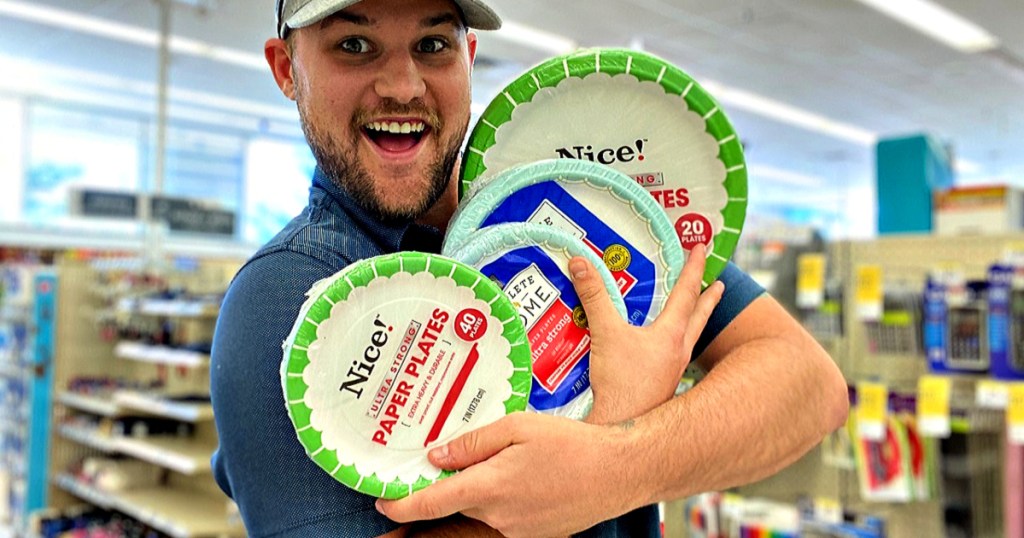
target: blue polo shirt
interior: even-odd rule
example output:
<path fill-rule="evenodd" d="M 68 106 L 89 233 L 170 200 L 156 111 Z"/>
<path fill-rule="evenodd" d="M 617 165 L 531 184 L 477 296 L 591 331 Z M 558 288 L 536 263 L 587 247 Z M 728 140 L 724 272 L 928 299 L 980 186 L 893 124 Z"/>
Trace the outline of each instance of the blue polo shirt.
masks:
<path fill-rule="evenodd" d="M 211 370 L 211 392 L 220 444 L 211 461 L 216 482 L 239 506 L 249 537 L 352 537 L 377 536 L 399 527 L 374 509 L 375 499 L 356 492 L 333 479 L 305 454 L 288 417 L 282 393 L 279 370 L 282 358 L 282 343 L 289 333 L 307 291 L 314 284 L 358 260 L 398 251 L 439 252 L 442 238 L 437 230 L 408 222 L 379 222 L 318 170 L 314 176 L 307 207 L 243 266 L 233 280 L 223 302 L 213 342 Z M 719 279 L 726 282 L 726 293 L 698 343 L 694 356 L 763 290 L 731 264 Z M 652 505 L 603 524 L 582 534 L 587 537 L 660 536 L 657 510 Z"/>

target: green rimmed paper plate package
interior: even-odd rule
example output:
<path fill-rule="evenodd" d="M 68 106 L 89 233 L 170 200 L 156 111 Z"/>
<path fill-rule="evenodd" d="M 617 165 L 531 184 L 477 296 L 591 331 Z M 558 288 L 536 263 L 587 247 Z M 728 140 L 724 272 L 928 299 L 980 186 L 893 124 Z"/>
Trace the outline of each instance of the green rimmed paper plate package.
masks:
<path fill-rule="evenodd" d="M 531 388 L 530 349 L 519 313 L 500 288 L 474 268 L 442 256 L 410 252 L 377 257 L 358 262 L 312 287 L 284 347 L 281 375 L 287 410 L 303 447 L 315 463 L 340 482 L 363 493 L 388 499 L 402 498 L 450 474 L 431 465 L 426 458 L 428 450 L 510 413 L 525 410 Z"/>
<path fill-rule="evenodd" d="M 713 282 L 735 250 L 746 215 L 747 171 L 742 144 L 725 113 L 710 94 L 681 69 L 651 54 L 623 49 L 589 49 L 548 60 L 523 74 L 508 86 L 492 101 L 472 130 L 463 162 L 461 192 L 465 195 L 479 178 L 490 176 L 514 166 L 543 159 L 575 159 L 606 164 L 628 175 L 662 206 L 669 217 L 681 246 L 688 251 L 698 242 L 709 246 L 704 282 Z"/>
<path fill-rule="evenodd" d="M 501 287 L 514 304 L 526 328 L 532 352 L 533 387 L 529 399 L 529 410 L 581 420 L 589 414 L 593 403 L 589 374 L 591 339 L 588 323 L 581 301 L 576 293 L 568 267 L 570 259 L 577 256 L 586 258 L 597 270 L 616 310 L 625 318 L 626 308 L 615 280 L 600 258 L 578 238 L 553 226 L 525 223 L 509 223 L 490 226 L 473 235 L 455 251 L 444 254 L 475 267 Z"/>

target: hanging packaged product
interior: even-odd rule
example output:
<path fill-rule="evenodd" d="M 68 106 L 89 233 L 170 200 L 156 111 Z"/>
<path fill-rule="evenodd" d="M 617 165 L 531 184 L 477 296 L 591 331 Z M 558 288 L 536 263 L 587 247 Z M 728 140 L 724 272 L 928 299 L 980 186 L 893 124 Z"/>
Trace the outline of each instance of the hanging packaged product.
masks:
<path fill-rule="evenodd" d="M 533 386 L 529 400 L 529 408 L 534 411 L 577 419 L 584 419 L 592 408 L 593 396 L 590 388 L 589 363 L 591 342 L 586 315 L 574 288 L 568 266 L 570 259 L 577 256 L 585 257 L 597 268 L 614 305 L 624 318 L 627 311 L 614 279 L 600 258 L 579 239 L 554 227 L 527 223 L 511 223 L 490 226 L 471 236 L 458 250 L 444 254 L 476 268 L 501 287 L 516 307 L 527 331 L 532 352 Z"/>
<path fill-rule="evenodd" d="M 529 223 L 553 226 L 576 237 L 601 258 L 614 277 L 626 305 L 628 321 L 636 326 L 652 322 L 661 311 L 669 292 L 679 276 L 684 260 L 683 252 L 671 224 L 662 208 L 638 185 L 627 176 L 601 164 L 572 160 L 547 160 L 512 168 L 490 179 L 462 204 L 450 222 L 443 249 L 444 253 L 457 250 L 481 228 L 502 223 Z"/>
<path fill-rule="evenodd" d="M 1024 380 L 1024 268 L 1008 264 L 997 264 L 990 267 L 988 273 L 988 337 L 991 373 L 994 378 L 1010 381 Z"/>
<path fill-rule="evenodd" d="M 461 193 L 465 193 L 478 178 L 490 176 L 517 165 L 549 158 L 572 159 L 602 163 L 621 171 L 646 190 L 668 214 L 681 245 L 688 251 L 698 242 L 709 247 L 704 281 L 713 282 L 734 252 L 745 220 L 747 200 L 747 173 L 742 143 L 724 112 L 708 92 L 678 67 L 645 52 L 621 49 L 589 49 L 551 59 L 531 69 L 507 86 L 490 104 L 472 130 L 463 162 Z"/>
<path fill-rule="evenodd" d="M 441 256 L 417 253 L 401 253 L 362 260 L 314 286 L 285 344 L 281 373 L 287 409 L 300 441 L 313 461 L 338 481 L 365 494 L 392 499 L 404 497 L 450 474 L 432 466 L 427 459 L 428 450 L 512 412 L 526 410 L 531 381 L 529 345 L 518 312 L 499 287 L 475 269 Z"/>

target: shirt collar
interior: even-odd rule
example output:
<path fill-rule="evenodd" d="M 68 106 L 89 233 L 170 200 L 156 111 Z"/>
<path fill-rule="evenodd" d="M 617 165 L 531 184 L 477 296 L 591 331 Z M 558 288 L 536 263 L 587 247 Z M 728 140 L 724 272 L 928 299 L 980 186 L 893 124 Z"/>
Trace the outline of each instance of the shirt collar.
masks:
<path fill-rule="evenodd" d="M 368 236 L 386 252 L 393 252 L 413 250 L 432 253 L 439 252 L 443 236 L 437 228 L 417 224 L 411 220 L 403 219 L 383 222 L 355 201 L 346 190 L 337 185 L 317 167 L 313 179 L 313 197 L 318 189 L 337 202 L 338 207 Z"/>

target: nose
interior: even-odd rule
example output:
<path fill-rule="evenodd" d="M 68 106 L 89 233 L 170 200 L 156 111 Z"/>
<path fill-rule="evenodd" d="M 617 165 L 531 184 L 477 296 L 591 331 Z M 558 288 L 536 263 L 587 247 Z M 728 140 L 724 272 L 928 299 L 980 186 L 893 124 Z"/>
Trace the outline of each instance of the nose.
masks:
<path fill-rule="evenodd" d="M 415 59 L 409 53 L 401 52 L 390 55 L 384 63 L 378 75 L 375 86 L 375 91 L 380 97 L 393 99 L 398 102 L 404 104 L 408 103 L 415 99 L 423 97 L 425 90 L 425 83 Z"/>

